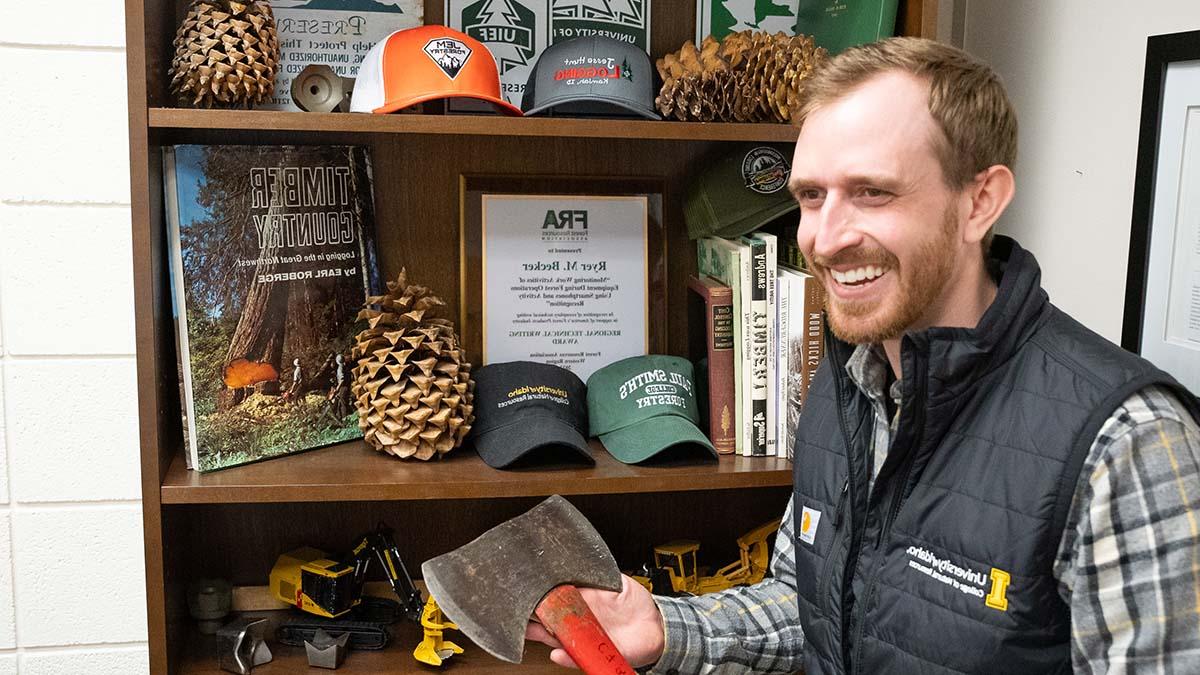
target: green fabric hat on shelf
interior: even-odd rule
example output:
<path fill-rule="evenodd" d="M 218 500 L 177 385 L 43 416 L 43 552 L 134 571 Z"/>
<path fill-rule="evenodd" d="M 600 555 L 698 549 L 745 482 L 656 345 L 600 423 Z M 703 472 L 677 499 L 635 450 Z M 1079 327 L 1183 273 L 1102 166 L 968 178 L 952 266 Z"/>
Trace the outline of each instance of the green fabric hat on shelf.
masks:
<path fill-rule="evenodd" d="M 689 186 L 685 197 L 684 216 L 690 240 L 707 236 L 737 237 L 754 230 L 798 208 L 787 187 L 792 146 L 787 144 L 742 143 L 703 164 L 704 169 Z"/>
<path fill-rule="evenodd" d="M 684 358 L 662 355 L 648 355 L 623 359 L 594 372 L 587 381 L 587 393 L 590 435 L 598 436 L 610 454 L 620 461 L 629 464 L 642 462 L 669 448 L 689 444 L 706 451 L 705 456 L 718 457 L 709 440 L 698 427 L 699 417 L 696 401 L 692 364 Z"/>

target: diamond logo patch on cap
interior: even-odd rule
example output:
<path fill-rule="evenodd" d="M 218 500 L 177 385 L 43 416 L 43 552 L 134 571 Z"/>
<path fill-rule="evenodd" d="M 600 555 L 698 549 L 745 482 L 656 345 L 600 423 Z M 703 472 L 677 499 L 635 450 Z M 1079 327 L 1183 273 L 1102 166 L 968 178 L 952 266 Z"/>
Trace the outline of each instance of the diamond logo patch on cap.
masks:
<path fill-rule="evenodd" d="M 454 79 L 458 74 L 472 54 L 472 49 L 460 40 L 452 38 L 440 38 L 429 41 L 424 47 L 424 51 L 450 79 Z"/>

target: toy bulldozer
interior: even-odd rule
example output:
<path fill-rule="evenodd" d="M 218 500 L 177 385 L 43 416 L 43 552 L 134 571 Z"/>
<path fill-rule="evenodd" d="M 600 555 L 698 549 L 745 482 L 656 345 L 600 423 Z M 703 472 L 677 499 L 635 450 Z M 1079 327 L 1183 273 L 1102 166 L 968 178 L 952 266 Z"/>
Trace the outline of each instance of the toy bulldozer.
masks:
<path fill-rule="evenodd" d="M 701 575 L 702 570 L 697 567 L 697 554 L 700 544 L 693 540 L 678 540 L 658 545 L 654 549 L 654 567 L 645 566 L 640 574 L 631 575 L 633 579 L 653 593 L 661 595 L 699 595 L 723 590 L 736 586 L 753 584 L 762 580 L 766 573 L 769 561 L 767 538 L 779 528 L 782 519 L 777 519 L 757 527 L 738 538 L 739 559 L 721 568 L 711 575 Z"/>

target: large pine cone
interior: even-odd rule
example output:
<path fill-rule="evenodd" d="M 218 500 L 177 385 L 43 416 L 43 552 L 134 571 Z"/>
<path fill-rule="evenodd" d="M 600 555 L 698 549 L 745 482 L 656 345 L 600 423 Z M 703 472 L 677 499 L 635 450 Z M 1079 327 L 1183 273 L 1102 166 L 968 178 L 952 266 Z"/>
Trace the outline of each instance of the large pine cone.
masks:
<path fill-rule="evenodd" d="M 656 63 L 663 85 L 655 104 L 664 117 L 685 121 L 792 122 L 803 99 L 804 80 L 828 57 L 808 36 L 789 36 L 781 32 L 774 35 L 748 30 L 728 35 L 719 43 L 709 35 L 698 48 L 689 41 L 676 53 L 666 55 Z"/>
<path fill-rule="evenodd" d="M 280 57 L 276 28 L 271 7 L 267 0 L 248 0 L 244 2 L 229 0 L 193 0 L 174 40 L 175 53 L 172 62 L 171 90 L 183 102 L 198 106 L 248 107 L 268 101 L 273 94 L 275 76 Z"/>
<path fill-rule="evenodd" d="M 446 304 L 431 293 L 427 287 L 408 284 L 406 272 L 402 270 L 396 282 L 388 281 L 388 294 L 368 297 L 358 319 L 368 321 L 369 328 L 358 334 L 352 356 L 356 360 L 351 387 L 365 441 L 374 448 L 402 458 L 414 457 L 425 460 L 442 455 L 461 445 L 473 422 L 473 381 L 470 377 L 471 364 L 467 362 L 451 321 L 433 315 Z"/>

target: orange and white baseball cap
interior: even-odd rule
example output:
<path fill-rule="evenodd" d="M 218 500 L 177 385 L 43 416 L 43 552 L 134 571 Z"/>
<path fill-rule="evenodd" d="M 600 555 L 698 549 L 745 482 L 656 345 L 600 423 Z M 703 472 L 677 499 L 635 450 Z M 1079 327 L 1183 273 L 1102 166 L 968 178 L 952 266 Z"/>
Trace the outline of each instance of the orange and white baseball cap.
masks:
<path fill-rule="evenodd" d="M 351 112 L 388 113 L 425 101 L 450 98 L 471 98 L 489 102 L 508 115 L 521 116 L 521 110 L 501 97 L 499 75 L 494 57 L 481 42 L 461 32 L 439 25 L 427 25 L 394 32 L 376 44 L 368 51 L 359 67 L 350 105 Z"/>

